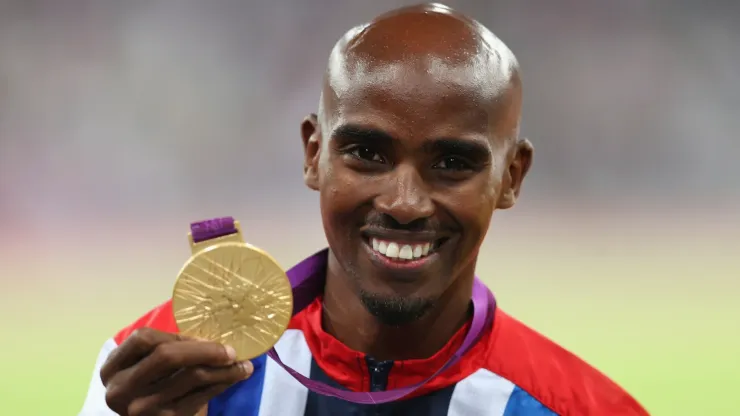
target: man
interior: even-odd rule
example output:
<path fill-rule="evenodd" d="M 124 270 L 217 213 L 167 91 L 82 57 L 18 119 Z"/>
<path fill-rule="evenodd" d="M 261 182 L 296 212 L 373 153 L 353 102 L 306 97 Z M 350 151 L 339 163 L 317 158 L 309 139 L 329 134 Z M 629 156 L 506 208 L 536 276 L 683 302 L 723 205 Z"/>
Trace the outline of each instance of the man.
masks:
<path fill-rule="evenodd" d="M 305 154 L 304 179 L 308 187 L 319 192 L 322 217 L 329 248 L 313 257 L 320 265 L 311 273 L 321 273 L 325 279 L 323 296 L 295 316 L 276 347 L 285 363 L 309 378 L 354 391 L 379 391 L 407 386 L 428 378 L 446 362 L 462 342 L 471 321 L 471 294 L 477 257 L 494 210 L 513 207 L 532 159 L 532 144 L 518 136 L 522 96 L 517 60 L 506 46 L 482 25 L 439 4 L 429 4 L 395 10 L 347 33 L 331 52 L 317 115 L 306 117 L 301 126 Z M 170 302 L 165 302 L 111 339 L 102 350 L 81 415 L 194 415 L 200 410 L 210 415 L 466 415 L 647 415 L 633 398 L 593 368 L 492 305 L 489 311 L 492 321 L 474 345 L 458 362 L 400 401 L 374 405 L 357 404 L 311 392 L 264 355 L 250 362 L 234 362 L 234 350 L 216 343 L 186 339 L 177 335 Z"/>

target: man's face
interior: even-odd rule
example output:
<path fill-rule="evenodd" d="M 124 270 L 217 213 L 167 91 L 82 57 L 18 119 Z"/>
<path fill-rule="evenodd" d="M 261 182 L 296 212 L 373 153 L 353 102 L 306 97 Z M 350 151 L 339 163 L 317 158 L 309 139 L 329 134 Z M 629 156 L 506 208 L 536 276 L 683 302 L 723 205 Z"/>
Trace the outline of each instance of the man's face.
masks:
<path fill-rule="evenodd" d="M 302 125 L 306 149 L 306 183 L 319 191 L 323 224 L 332 253 L 356 289 L 369 311 L 387 324 L 401 324 L 420 317 L 462 275 L 473 275 L 477 254 L 486 234 L 494 208 L 511 206 L 526 169 L 514 138 L 501 137 L 500 115 L 475 82 L 467 82 L 464 71 L 447 76 L 396 66 L 354 76 L 347 86 L 334 88 L 330 97 L 325 97 L 323 119 L 310 118 Z"/>

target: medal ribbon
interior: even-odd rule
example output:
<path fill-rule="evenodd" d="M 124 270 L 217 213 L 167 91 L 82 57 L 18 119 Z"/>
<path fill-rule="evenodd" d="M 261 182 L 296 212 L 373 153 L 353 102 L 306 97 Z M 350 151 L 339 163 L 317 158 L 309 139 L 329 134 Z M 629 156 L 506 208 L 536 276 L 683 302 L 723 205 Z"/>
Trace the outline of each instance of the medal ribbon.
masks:
<path fill-rule="evenodd" d="M 339 389 L 317 381 L 309 379 L 282 362 L 278 353 L 274 348 L 270 349 L 267 354 L 299 382 L 310 390 L 318 394 L 335 397 L 345 401 L 362 404 L 377 404 L 391 402 L 402 398 L 410 394 L 453 365 L 472 347 L 492 321 L 496 302 L 492 292 L 476 277 L 474 281 L 472 296 L 473 314 L 471 325 L 460 347 L 441 368 L 424 381 L 406 387 L 378 392 L 355 392 Z M 320 276 L 308 271 L 316 269 L 321 260 L 314 256 L 300 263 L 287 272 L 293 290 L 294 306 L 293 312 L 294 316 L 313 302 L 317 297 L 322 295 L 325 280 Z M 233 218 L 225 217 L 195 223 L 191 224 L 191 232 L 194 243 L 200 242 L 214 238 L 235 233 L 236 229 Z"/>

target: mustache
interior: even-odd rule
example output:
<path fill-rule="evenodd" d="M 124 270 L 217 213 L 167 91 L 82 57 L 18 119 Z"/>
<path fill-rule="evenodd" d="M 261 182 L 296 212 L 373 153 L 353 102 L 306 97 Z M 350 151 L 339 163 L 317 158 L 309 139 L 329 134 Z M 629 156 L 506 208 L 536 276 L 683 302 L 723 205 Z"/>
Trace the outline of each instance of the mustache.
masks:
<path fill-rule="evenodd" d="M 443 230 L 443 226 L 439 220 L 433 217 L 419 218 L 407 223 L 401 223 L 391 216 L 387 214 L 376 212 L 370 212 L 366 218 L 362 228 L 367 229 L 373 229 L 399 231 L 426 233 L 437 233 Z"/>

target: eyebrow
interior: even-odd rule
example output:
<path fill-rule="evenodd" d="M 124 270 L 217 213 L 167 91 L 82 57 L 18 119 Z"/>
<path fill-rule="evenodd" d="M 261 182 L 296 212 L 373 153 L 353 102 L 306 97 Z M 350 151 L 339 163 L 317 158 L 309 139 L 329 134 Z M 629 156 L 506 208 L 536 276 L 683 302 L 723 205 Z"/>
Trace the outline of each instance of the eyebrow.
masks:
<path fill-rule="evenodd" d="M 391 144 L 398 140 L 388 133 L 381 130 L 353 124 L 343 124 L 333 130 L 331 135 L 333 139 L 344 142 L 358 142 L 360 143 L 381 142 L 381 144 Z"/>
<path fill-rule="evenodd" d="M 424 143 L 422 147 L 426 153 L 447 154 L 456 154 L 474 159 L 490 160 L 492 156 L 490 148 L 480 140 L 476 140 L 453 138 L 439 138 Z"/>
<path fill-rule="evenodd" d="M 437 153 L 446 154 L 453 153 L 468 157 L 489 160 L 492 156 L 491 150 L 487 143 L 481 140 L 446 137 L 440 137 L 425 142 L 422 146 L 422 150 L 426 153 Z M 391 145 L 399 140 L 383 130 L 352 124 L 342 124 L 332 131 L 332 138 L 344 144 L 352 142 L 359 143 L 371 143 L 383 145 Z"/>

